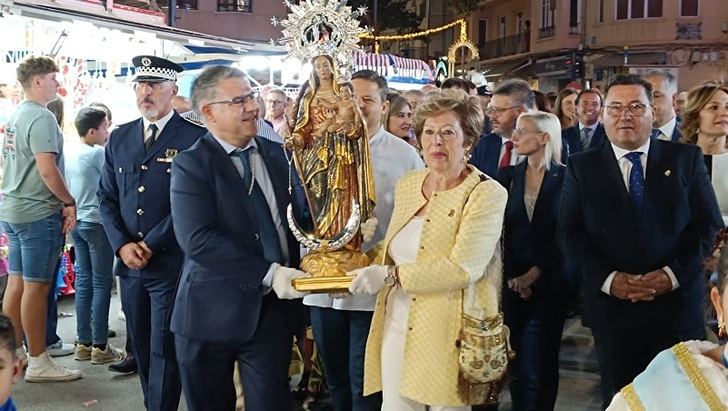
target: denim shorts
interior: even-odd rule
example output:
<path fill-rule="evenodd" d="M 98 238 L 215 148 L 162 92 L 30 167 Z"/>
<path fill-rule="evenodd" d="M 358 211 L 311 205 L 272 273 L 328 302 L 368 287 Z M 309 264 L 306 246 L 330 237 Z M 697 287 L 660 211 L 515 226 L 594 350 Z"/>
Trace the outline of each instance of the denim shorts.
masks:
<path fill-rule="evenodd" d="M 7 234 L 9 241 L 9 275 L 22 275 L 25 281 L 34 282 L 49 282 L 55 279 L 55 270 L 63 242 L 61 231 L 61 213 L 55 213 L 45 218 L 31 223 L 15 223 L 1 222 L 2 228 Z"/>

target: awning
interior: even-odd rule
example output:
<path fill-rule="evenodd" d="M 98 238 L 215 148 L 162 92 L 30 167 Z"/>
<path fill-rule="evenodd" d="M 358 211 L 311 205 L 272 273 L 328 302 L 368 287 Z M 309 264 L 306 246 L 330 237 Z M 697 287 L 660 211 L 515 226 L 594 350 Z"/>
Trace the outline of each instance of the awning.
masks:
<path fill-rule="evenodd" d="M 527 58 L 522 58 L 498 63 L 490 65 L 481 66 L 481 71 L 488 80 L 491 81 L 495 78 L 509 75 L 530 65 L 531 63 L 530 58 L 526 57 Z"/>
<path fill-rule="evenodd" d="M 607 54 L 589 61 L 588 63 L 595 66 L 611 67 L 632 66 L 643 66 L 662 65 L 666 64 L 667 58 L 666 52 L 625 52 L 627 53 L 617 53 Z M 625 54 L 627 58 L 625 63 Z"/>
<path fill-rule="evenodd" d="M 136 30 L 155 34 L 157 38 L 176 42 L 184 45 L 191 44 L 197 46 L 229 50 L 234 48 L 240 52 L 254 52 L 258 54 L 281 54 L 283 49 L 269 44 L 260 44 L 227 38 L 170 27 L 120 19 L 110 15 L 104 15 L 40 4 L 26 3 L 16 1 L 0 0 L 0 4 L 6 5 L 11 13 L 33 18 L 54 21 L 82 21 L 98 25 L 98 26 L 116 29 L 123 32 L 132 33 Z"/>
<path fill-rule="evenodd" d="M 409 83 L 426 84 L 434 80 L 432 70 L 426 62 L 416 59 L 405 58 L 388 54 L 379 54 L 354 52 L 354 64 L 357 70 L 362 69 L 370 69 L 375 71 L 386 78 L 390 82 Z"/>

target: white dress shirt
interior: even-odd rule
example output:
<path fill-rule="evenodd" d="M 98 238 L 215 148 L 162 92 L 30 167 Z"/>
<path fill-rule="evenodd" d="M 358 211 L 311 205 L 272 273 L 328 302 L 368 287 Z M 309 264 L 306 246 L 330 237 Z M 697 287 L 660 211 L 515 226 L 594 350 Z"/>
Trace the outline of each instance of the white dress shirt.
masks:
<path fill-rule="evenodd" d="M 386 131 L 382 125 L 376 134 L 369 139 L 371 157 L 376 195 L 374 215 L 379 221 L 371 241 L 363 244 L 361 249 L 365 252 L 369 250 L 380 241 L 384 239 L 392 214 L 394 206 L 394 191 L 396 183 L 407 171 L 424 168 L 424 163 L 415 149 L 403 140 Z M 305 305 L 343 310 L 364 311 L 373 311 L 376 300 L 376 295 L 364 295 L 350 296 L 343 298 L 332 298 L 327 294 L 310 294 L 303 299 Z"/>
<path fill-rule="evenodd" d="M 630 191 L 629 181 L 632 168 L 632 163 L 626 157 L 631 151 L 623 149 L 611 143 L 610 144 L 613 150 L 623 177 L 623 181 L 628 192 Z M 649 137 L 644 145 L 633 151 L 644 153 L 640 156 L 640 160 L 643 170 L 643 176 L 646 176 L 647 159 L 650 145 L 650 141 Z M 612 271 L 604 282 L 601 289 L 606 294 L 611 295 L 610 291 L 612 282 L 617 271 Z M 673 271 L 668 266 L 662 267 L 662 268 L 670 279 L 673 290 L 679 287 L 678 281 Z"/>
<path fill-rule="evenodd" d="M 673 118 L 661 127 L 657 128 L 660 132 L 658 139 L 669 141 L 671 141 L 676 125 L 676 118 L 674 115 Z"/>
<path fill-rule="evenodd" d="M 170 110 L 170 112 L 163 117 L 154 122 L 151 122 L 147 119 L 143 117 L 142 118 L 144 129 L 144 143 L 152 136 L 152 132 L 149 128 L 150 124 L 154 124 L 157 128 L 156 138 L 158 139 L 162 132 L 164 128 L 174 114 L 174 110 Z"/>
<path fill-rule="evenodd" d="M 286 265 L 289 263 L 290 254 L 288 248 L 286 233 L 279 212 L 272 183 L 266 167 L 260 154 L 255 140 L 251 139 L 248 145 L 241 150 L 253 150 L 249 156 L 254 178 L 261 190 L 268 204 L 270 211 L 278 236 L 283 258 Z M 242 178 L 245 174 L 241 159 L 232 153 L 240 148 L 229 143 L 219 138 L 213 134 L 214 138 L 223 148 L 233 163 Z M 264 286 L 271 287 L 273 271 L 280 265 L 277 263 L 272 263 L 267 273 L 262 282 Z"/>

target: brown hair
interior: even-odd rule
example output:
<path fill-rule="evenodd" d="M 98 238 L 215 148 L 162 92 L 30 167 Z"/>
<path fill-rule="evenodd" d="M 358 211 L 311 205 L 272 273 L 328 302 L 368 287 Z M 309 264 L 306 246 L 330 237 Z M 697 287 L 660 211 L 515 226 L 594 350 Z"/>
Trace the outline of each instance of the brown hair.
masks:
<path fill-rule="evenodd" d="M 484 115 L 481 107 L 480 100 L 477 96 L 472 96 L 459 89 L 446 89 L 438 91 L 434 90 L 427 93 L 424 101 L 419 105 L 415 114 L 414 123 L 415 130 L 418 142 L 421 144 L 421 136 L 425 121 L 428 117 L 439 114 L 446 111 L 452 111 L 458 116 L 464 136 L 464 147 L 469 147 L 468 154 L 474 149 L 480 138 L 484 120 Z"/>
<path fill-rule="evenodd" d="M 16 71 L 17 79 L 24 89 L 29 89 L 31 85 L 32 81 L 35 76 L 44 76 L 50 73 L 55 73 L 59 71 L 58 67 L 53 59 L 44 56 L 36 57 L 31 56 L 23 60 L 18 66 Z"/>
<path fill-rule="evenodd" d="M 566 88 L 558 93 L 553 109 L 553 113 L 558 117 L 563 127 L 565 123 L 564 114 L 562 111 L 562 103 L 563 99 L 570 96 L 576 94 L 578 98 L 578 91 L 574 89 L 570 88 Z"/>
<path fill-rule="evenodd" d="M 696 144 L 700 127 L 700 112 L 710 100 L 717 91 L 722 91 L 728 94 L 728 86 L 718 82 L 706 82 L 698 85 L 691 89 L 688 94 L 687 100 L 683 108 L 683 120 L 681 124 L 681 129 L 683 136 L 682 140 L 687 143 L 692 144 Z"/>
<path fill-rule="evenodd" d="M 388 109 L 386 113 L 382 118 L 382 122 L 386 130 L 391 132 L 388 128 L 388 121 L 391 115 L 397 115 L 402 110 L 405 105 L 411 108 L 411 106 L 405 97 L 399 94 L 389 93 L 386 99 L 389 101 L 389 105 Z"/>

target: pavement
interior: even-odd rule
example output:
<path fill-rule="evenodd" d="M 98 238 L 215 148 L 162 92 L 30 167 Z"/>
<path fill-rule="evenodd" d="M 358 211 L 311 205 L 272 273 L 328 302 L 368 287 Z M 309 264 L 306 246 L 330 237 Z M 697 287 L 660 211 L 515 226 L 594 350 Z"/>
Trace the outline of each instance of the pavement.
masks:
<path fill-rule="evenodd" d="M 65 411 L 78 410 L 129 411 L 144 410 L 141 388 L 137 374 L 124 376 L 108 371 L 106 365 L 91 365 L 89 361 L 79 362 L 71 356 L 54 359 L 60 364 L 71 368 L 80 369 L 83 373 L 83 378 L 77 381 L 61 383 L 27 383 L 21 379 L 14 388 L 13 397 L 18 409 L 22 411 Z M 600 410 L 601 402 L 601 395 L 596 357 L 592 338 L 589 330 L 581 327 L 579 319 L 566 321 L 560 356 L 560 386 L 555 411 L 583 411 Z M 118 296 L 114 294 L 111 301 L 110 318 L 110 327 L 117 332 L 117 337 L 108 340 L 112 345 L 123 349 L 126 335 L 125 322 L 119 319 L 117 314 L 120 306 Z M 73 343 L 75 336 L 75 316 L 68 317 L 60 316 L 58 322 L 58 333 L 65 342 Z M 59 302 L 59 312 L 75 313 L 73 297 L 63 297 Z M 511 405 L 507 387 L 501 395 L 500 410 L 511 410 Z M 187 411 L 183 398 L 179 410 Z"/>

